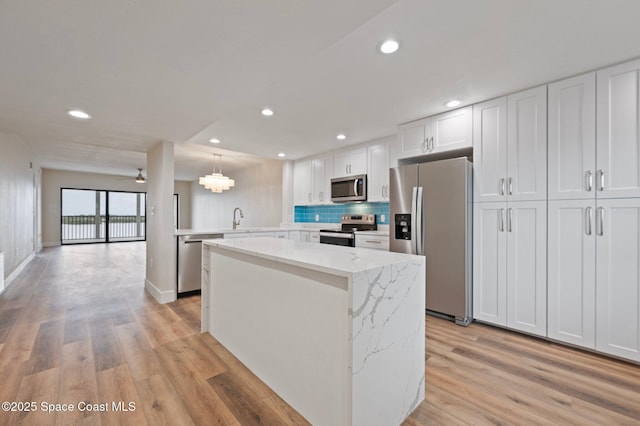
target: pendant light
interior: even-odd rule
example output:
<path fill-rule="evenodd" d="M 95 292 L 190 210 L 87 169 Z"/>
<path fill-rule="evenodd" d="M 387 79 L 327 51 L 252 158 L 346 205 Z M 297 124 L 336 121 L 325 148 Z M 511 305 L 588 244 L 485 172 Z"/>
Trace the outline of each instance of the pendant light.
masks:
<path fill-rule="evenodd" d="M 205 188 L 210 190 L 215 193 L 220 193 L 224 190 L 227 190 L 234 186 L 235 184 L 234 180 L 227 177 L 222 174 L 221 165 L 221 159 L 222 155 L 218 154 L 214 154 L 214 161 L 213 170 L 212 174 L 204 176 L 199 178 L 199 184 L 203 185 Z M 215 161 L 217 156 L 219 160 L 219 165 L 218 172 L 216 172 Z"/>

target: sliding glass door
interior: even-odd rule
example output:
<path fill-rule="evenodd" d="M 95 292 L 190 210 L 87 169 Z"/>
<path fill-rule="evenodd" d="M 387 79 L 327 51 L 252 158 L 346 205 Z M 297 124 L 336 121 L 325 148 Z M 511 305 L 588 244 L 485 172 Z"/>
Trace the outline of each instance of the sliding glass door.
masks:
<path fill-rule="evenodd" d="M 110 191 L 62 188 L 61 193 L 61 244 L 68 244 L 110 242 L 117 241 L 135 241 L 146 240 L 146 193 Z"/>

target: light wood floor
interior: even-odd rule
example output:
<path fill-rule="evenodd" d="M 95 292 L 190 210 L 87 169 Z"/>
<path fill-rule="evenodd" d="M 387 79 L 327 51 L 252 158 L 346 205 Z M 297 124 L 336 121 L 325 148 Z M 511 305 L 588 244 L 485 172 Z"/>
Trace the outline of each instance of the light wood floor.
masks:
<path fill-rule="evenodd" d="M 0 424 L 58 424 L 207 425 L 308 424 L 304 419 L 261 382 L 210 335 L 199 333 L 200 297 L 189 297 L 161 306 L 143 290 L 145 247 L 143 243 L 123 243 L 108 245 L 67 246 L 43 250 L 0 298 L 0 401 L 37 402 L 36 412 L 0 412 Z M 559 424 L 599 425 L 640 424 L 640 367 L 479 324 L 466 328 L 427 316 L 426 399 L 404 424 L 408 425 Z M 43 413 L 41 403 L 74 404 L 74 412 Z M 79 403 L 108 404 L 109 412 L 77 411 Z M 114 411 L 111 402 L 134 402 L 136 411 Z"/>

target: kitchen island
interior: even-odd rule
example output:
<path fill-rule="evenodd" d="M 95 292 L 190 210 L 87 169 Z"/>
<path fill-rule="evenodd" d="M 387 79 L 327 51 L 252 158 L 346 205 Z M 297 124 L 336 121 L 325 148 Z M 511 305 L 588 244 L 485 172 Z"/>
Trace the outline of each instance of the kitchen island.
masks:
<path fill-rule="evenodd" d="M 424 400 L 425 371 L 425 265 L 423 257 L 394 253 L 270 238 L 210 240 L 203 242 L 202 305 L 202 329 L 210 333 L 281 397 L 314 425 L 398 425 Z"/>

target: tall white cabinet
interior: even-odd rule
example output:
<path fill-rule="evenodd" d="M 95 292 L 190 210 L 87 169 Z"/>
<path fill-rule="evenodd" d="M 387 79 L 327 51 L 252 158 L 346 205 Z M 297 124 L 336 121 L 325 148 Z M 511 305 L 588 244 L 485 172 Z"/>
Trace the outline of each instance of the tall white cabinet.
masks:
<path fill-rule="evenodd" d="M 475 180 L 474 202 L 474 318 L 538 335 L 546 335 L 546 248 L 547 244 L 546 213 L 546 170 L 547 142 L 546 85 L 479 104 L 474 106 L 474 172 Z"/>
<path fill-rule="evenodd" d="M 634 61 L 551 84 L 549 88 L 549 199 L 548 214 L 549 226 L 548 265 L 548 337 L 640 362 L 640 140 L 639 89 L 640 61 Z"/>

